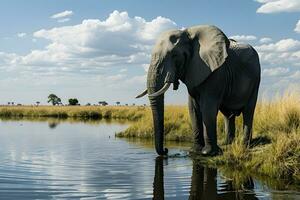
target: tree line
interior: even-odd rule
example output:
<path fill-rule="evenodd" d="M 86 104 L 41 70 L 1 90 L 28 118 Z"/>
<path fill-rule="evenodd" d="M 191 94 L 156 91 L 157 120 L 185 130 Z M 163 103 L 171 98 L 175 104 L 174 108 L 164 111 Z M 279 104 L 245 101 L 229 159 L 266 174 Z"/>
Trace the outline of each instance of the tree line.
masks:
<path fill-rule="evenodd" d="M 46 101 L 54 106 L 64 105 L 77 106 L 82 105 L 78 102 L 80 101 L 76 98 L 69 98 L 67 104 L 63 104 L 61 98 L 60 98 L 56 95 L 52 93 L 48 95 L 48 100 Z M 98 104 L 92 104 L 94 105 L 98 105 L 105 106 L 109 105 L 107 101 L 99 101 Z M 7 102 L 7 105 L 16 106 L 14 105 L 21 106 L 22 106 L 22 104 L 11 101 L 12 102 Z M 121 104 L 121 102 L 120 101 L 116 101 L 114 105 L 120 106 Z M 38 106 L 42 103 L 40 101 L 36 101 L 35 104 L 37 106 Z M 87 103 L 86 106 L 90 106 L 92 105 L 91 103 Z M 125 106 L 129 106 L 129 104 L 125 103 L 127 104 L 122 104 Z M 133 106 L 135 106 L 135 103 L 130 104 Z M 145 106 L 146 106 L 146 104 L 142 105 Z"/>
<path fill-rule="evenodd" d="M 50 94 L 48 97 L 48 103 L 51 103 L 53 106 L 58 105 L 63 105 L 62 100 L 61 102 L 61 98 L 58 97 L 58 96 L 54 94 Z M 80 105 L 79 100 L 76 98 L 71 98 L 69 99 L 68 100 L 68 105 L 73 105 L 71 106 Z M 98 104 L 104 106 L 108 105 L 109 104 L 105 101 L 99 101 Z M 88 105 L 92 105 L 89 103 L 85 104 Z M 119 103 L 118 101 L 117 103 Z"/>
<path fill-rule="evenodd" d="M 58 96 L 54 94 L 50 94 L 48 97 L 48 103 L 51 103 L 53 106 L 58 105 L 63 105 L 61 100 L 62 99 L 58 97 Z M 69 99 L 68 100 L 68 105 L 76 106 L 74 105 L 80 105 L 79 100 L 76 98 L 71 98 Z M 98 105 L 105 106 L 110 105 L 105 101 L 100 101 L 99 100 Z M 119 101 L 115 102 L 115 105 L 121 105 L 121 103 L 122 102 Z M 88 103 L 85 105 L 89 106 L 92 104 Z M 129 104 L 124 104 L 125 106 L 129 106 Z M 135 106 L 134 102 L 132 105 Z M 37 105 L 39 104 L 37 101 Z"/>

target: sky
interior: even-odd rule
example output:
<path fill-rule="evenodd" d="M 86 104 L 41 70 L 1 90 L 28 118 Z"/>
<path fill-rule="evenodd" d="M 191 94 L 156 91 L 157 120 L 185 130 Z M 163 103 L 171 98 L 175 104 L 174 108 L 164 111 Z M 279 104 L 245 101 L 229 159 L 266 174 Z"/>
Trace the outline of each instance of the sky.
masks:
<path fill-rule="evenodd" d="M 37 101 L 47 105 L 47 96 L 52 93 L 60 97 L 65 104 L 69 98 L 78 98 L 82 105 L 88 103 L 95 104 L 100 101 L 107 101 L 110 105 L 120 100 L 121 104 L 141 104 L 148 103 L 147 98 L 139 99 L 133 98 L 146 88 L 146 75 L 151 55 L 151 50 L 159 34 L 165 30 L 186 28 L 194 25 L 209 24 L 216 25 L 229 37 L 245 43 L 251 44 L 259 52 L 262 69 L 262 78 L 260 90 L 260 97 L 271 98 L 288 90 L 293 91 L 300 91 L 300 0 L 187 0 L 183 1 L 165 0 L 91 0 L 87 1 L 79 0 L 28 0 L 24 1 L 16 0 L 1 0 L 0 8 L 0 104 L 6 104 L 10 102 L 25 104 L 33 104 Z M 165 103 L 170 104 L 185 104 L 187 100 L 187 93 L 185 85 L 181 83 L 179 91 L 167 91 Z"/>

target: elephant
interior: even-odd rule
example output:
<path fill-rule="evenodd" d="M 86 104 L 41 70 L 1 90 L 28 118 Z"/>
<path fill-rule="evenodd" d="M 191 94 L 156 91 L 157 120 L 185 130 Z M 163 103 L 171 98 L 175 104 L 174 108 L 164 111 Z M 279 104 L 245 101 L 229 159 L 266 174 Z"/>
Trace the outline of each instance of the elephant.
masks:
<path fill-rule="evenodd" d="M 256 105 L 261 76 L 261 71 L 258 53 L 251 45 L 238 42 L 227 37 L 218 27 L 211 25 L 199 25 L 180 30 L 170 30 L 162 33 L 157 40 L 152 52 L 151 59 L 147 75 L 147 89 L 135 98 L 139 98 L 148 94 L 153 117 L 155 146 L 156 152 L 160 155 L 167 155 L 168 149 L 163 147 L 164 139 L 164 94 L 173 83 L 173 90 L 177 90 L 181 81 L 186 85 L 188 93 L 188 106 L 194 140 L 193 148 L 195 152 L 207 156 L 215 156 L 222 152 L 217 143 L 216 123 L 217 115 L 219 111 L 224 115 L 225 121 L 225 131 L 227 135 L 226 143 L 229 144 L 233 141 L 235 134 L 235 117 L 242 113 L 243 119 L 243 142 L 249 147 L 252 136 L 252 132 L 253 118 Z"/>

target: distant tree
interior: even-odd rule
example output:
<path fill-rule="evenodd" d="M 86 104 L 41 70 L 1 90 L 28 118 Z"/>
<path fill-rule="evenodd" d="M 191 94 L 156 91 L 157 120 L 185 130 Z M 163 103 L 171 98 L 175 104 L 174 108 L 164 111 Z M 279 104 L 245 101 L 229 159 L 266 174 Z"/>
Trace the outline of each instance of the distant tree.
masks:
<path fill-rule="evenodd" d="M 70 105 L 78 105 L 79 102 L 77 98 L 71 98 L 68 100 L 69 104 Z"/>
<path fill-rule="evenodd" d="M 98 101 L 99 105 L 103 106 L 107 106 L 109 104 L 105 101 L 99 101 L 99 103 Z"/>
<path fill-rule="evenodd" d="M 48 103 L 52 103 L 52 105 L 55 105 L 53 106 L 58 105 L 62 104 L 61 101 L 61 99 L 54 94 L 50 94 L 48 97 Z"/>
<path fill-rule="evenodd" d="M 137 104 L 133 103 L 132 106 L 135 106 Z"/>
<path fill-rule="evenodd" d="M 11 102 L 11 105 L 14 105 L 14 102 Z"/>
<path fill-rule="evenodd" d="M 86 106 L 91 106 L 91 103 L 87 103 Z"/>
<path fill-rule="evenodd" d="M 36 105 L 39 106 L 40 102 L 38 101 L 37 100 Z"/>
<path fill-rule="evenodd" d="M 120 102 L 118 101 L 117 100 L 116 105 L 120 105 Z"/>
<path fill-rule="evenodd" d="M 125 105 L 126 106 L 128 106 L 127 102 Z"/>
<path fill-rule="evenodd" d="M 8 105 L 10 105 L 10 102 L 8 102 Z"/>

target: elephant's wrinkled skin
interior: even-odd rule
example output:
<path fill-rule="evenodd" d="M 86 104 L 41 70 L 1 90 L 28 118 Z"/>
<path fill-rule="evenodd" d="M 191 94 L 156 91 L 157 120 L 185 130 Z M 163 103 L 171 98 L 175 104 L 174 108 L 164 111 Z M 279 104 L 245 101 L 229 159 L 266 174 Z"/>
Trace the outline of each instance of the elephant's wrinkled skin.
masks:
<path fill-rule="evenodd" d="M 148 94 L 153 115 L 156 152 L 160 155 L 167 154 L 167 149 L 163 149 L 164 127 L 164 93 L 173 82 L 173 89 L 177 89 L 179 84 L 179 80 L 184 83 L 187 87 L 189 95 L 189 109 L 191 121 L 195 142 L 194 149 L 204 155 L 215 155 L 221 152 L 217 144 L 216 123 L 217 114 L 219 109 L 225 116 L 225 129 L 227 133 L 227 143 L 231 143 L 234 137 L 235 127 L 235 116 L 243 113 L 244 141 L 247 146 L 250 143 L 251 137 L 253 118 L 257 97 L 260 80 L 260 67 L 258 53 L 249 45 L 245 44 L 241 44 L 233 40 L 229 40 L 221 30 L 214 26 L 204 26 L 196 26 L 182 30 L 174 30 L 168 31 L 162 34 L 157 41 L 152 53 L 152 57 L 147 78 L 147 90 L 143 94 Z"/>

